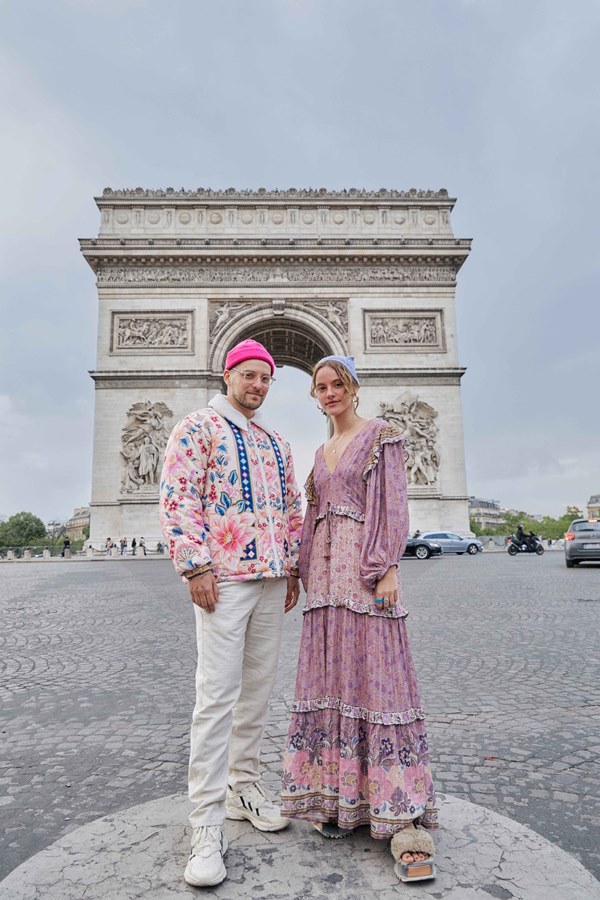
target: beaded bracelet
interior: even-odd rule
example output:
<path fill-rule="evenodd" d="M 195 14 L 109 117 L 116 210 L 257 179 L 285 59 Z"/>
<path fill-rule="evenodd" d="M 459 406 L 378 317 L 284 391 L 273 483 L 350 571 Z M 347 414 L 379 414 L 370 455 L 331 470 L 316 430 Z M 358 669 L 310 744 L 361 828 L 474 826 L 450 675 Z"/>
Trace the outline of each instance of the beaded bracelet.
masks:
<path fill-rule="evenodd" d="M 212 564 L 208 563 L 210 564 L 206 564 L 200 568 L 195 570 L 190 574 L 185 574 L 185 578 L 189 581 L 196 577 L 203 575 L 210 571 L 212 573 Z"/>

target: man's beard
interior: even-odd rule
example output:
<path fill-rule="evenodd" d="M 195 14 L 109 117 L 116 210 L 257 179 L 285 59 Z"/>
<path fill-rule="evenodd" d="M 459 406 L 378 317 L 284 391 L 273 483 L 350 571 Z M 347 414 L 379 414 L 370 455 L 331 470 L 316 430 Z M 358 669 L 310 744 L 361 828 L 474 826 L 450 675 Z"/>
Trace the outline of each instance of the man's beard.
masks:
<path fill-rule="evenodd" d="M 243 393 L 232 390 L 233 397 L 242 408 L 250 410 L 256 410 L 261 406 L 265 399 L 266 395 L 256 395 L 251 397 L 247 397 L 245 392 Z"/>

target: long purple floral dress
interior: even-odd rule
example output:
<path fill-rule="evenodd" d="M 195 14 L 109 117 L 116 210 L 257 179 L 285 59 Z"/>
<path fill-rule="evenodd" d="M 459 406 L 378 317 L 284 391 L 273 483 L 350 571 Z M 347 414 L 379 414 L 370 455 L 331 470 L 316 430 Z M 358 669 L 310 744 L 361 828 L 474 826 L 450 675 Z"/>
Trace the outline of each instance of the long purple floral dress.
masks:
<path fill-rule="evenodd" d="M 327 468 L 322 447 L 317 451 L 314 466 L 306 486 L 308 505 L 300 553 L 300 573 L 307 592 L 295 694 L 283 768 L 282 791 L 282 815 L 318 822 L 333 822 L 348 830 L 367 823 L 374 838 L 388 838 L 415 819 L 430 828 L 437 826 L 437 814 L 424 717 L 405 624 L 406 613 L 400 597 L 396 607 L 378 611 L 373 604 L 375 584 L 401 558 L 408 535 L 408 516 L 403 441 L 400 432 L 379 418 L 369 422 L 349 444 L 333 473 Z"/>

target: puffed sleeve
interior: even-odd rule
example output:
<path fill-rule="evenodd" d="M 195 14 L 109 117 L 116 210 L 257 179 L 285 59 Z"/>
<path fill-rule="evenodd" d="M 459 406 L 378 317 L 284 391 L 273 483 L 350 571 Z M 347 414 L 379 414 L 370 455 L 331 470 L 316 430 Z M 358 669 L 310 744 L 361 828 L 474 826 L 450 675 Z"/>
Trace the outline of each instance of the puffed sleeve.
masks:
<path fill-rule="evenodd" d="M 294 575 L 298 575 L 298 561 L 303 523 L 301 497 L 296 480 L 292 455 L 288 445 L 286 449 L 286 503 L 288 511 L 289 545 L 289 556 L 290 572 Z"/>
<path fill-rule="evenodd" d="M 202 431 L 194 427 L 187 418 L 175 425 L 166 447 L 160 486 L 160 520 L 162 532 L 168 543 L 169 551 L 177 572 L 181 575 L 197 570 L 208 570 L 213 566 L 207 545 L 201 498 L 203 493 L 209 450 L 208 441 Z"/>
<path fill-rule="evenodd" d="M 305 491 L 307 502 L 307 508 L 303 524 L 298 565 L 300 577 L 304 586 L 305 590 L 308 590 L 308 580 L 313 538 L 316 522 L 318 508 L 314 485 L 314 468 L 309 475 L 305 487 Z"/>
<path fill-rule="evenodd" d="M 405 454 L 402 436 L 396 428 L 388 427 L 382 429 L 376 439 L 363 474 L 367 484 L 363 546 L 361 550 L 360 567 L 360 576 L 372 589 L 392 565 L 398 565 L 405 548 L 408 536 L 409 524 L 405 462 Z"/>

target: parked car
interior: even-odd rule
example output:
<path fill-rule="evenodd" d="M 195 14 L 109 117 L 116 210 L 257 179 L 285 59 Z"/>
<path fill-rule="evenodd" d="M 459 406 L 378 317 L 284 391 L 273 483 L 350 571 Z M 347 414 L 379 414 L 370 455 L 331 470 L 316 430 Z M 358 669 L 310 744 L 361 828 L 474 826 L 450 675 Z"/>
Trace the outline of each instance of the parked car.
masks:
<path fill-rule="evenodd" d="M 600 561 L 600 521 L 596 519 L 576 519 L 571 524 L 568 530 L 565 534 L 564 543 L 565 563 L 568 568 L 574 567 L 583 561 Z"/>
<path fill-rule="evenodd" d="M 456 553 L 460 555 L 466 552 L 473 556 L 484 549 L 481 541 L 473 538 L 464 538 L 457 534 L 449 532 L 432 532 L 422 534 L 421 537 L 427 540 L 436 542 L 440 544 L 444 553 Z"/>
<path fill-rule="evenodd" d="M 422 537 L 416 538 L 409 538 L 403 556 L 415 556 L 420 559 L 427 559 L 432 556 L 438 556 L 442 554 L 442 549 L 441 544 L 433 541 L 427 540 Z"/>

